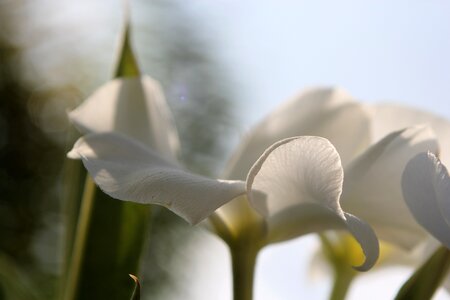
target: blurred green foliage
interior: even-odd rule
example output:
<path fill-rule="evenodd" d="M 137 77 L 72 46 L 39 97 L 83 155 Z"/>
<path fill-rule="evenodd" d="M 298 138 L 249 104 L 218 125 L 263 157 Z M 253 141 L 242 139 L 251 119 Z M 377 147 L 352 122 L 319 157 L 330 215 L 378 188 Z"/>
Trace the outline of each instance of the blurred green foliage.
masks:
<path fill-rule="evenodd" d="M 54 205 L 57 198 L 55 191 L 58 181 L 57 177 L 63 160 L 63 151 L 62 147 L 49 138 L 41 128 L 33 121 L 28 112 L 28 101 L 33 93 L 31 87 L 24 83 L 20 75 L 18 58 L 21 54 L 21 49 L 5 38 L 5 30 L 14 33 L 14 28 L 8 22 L 12 19 L 5 17 L 6 10 L 0 12 L 0 28 L 4 30 L 0 36 L 0 191 L 0 266 L 1 271 L 0 280 L 0 299 L 38 299 L 38 295 L 42 297 L 50 296 L 54 288 L 55 274 L 47 273 L 42 271 L 34 253 L 35 239 L 45 227 L 44 215 L 58 210 Z M 50 256 L 57 254 L 57 248 L 46 254 Z"/>

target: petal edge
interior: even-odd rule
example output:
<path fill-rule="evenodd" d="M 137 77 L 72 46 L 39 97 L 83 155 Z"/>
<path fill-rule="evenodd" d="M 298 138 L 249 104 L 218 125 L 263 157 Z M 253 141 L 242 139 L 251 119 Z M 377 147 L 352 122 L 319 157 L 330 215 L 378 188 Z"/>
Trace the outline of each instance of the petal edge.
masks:
<path fill-rule="evenodd" d="M 77 155 L 82 159 L 85 166 L 96 183 L 103 191 L 112 197 L 120 200 L 129 201 L 145 204 L 158 204 L 168 208 L 192 224 L 196 224 L 206 218 L 219 207 L 245 192 L 245 183 L 238 181 L 215 180 L 189 173 L 167 161 L 157 153 L 138 142 L 116 133 L 90 134 L 79 139 L 70 153 L 70 157 Z"/>

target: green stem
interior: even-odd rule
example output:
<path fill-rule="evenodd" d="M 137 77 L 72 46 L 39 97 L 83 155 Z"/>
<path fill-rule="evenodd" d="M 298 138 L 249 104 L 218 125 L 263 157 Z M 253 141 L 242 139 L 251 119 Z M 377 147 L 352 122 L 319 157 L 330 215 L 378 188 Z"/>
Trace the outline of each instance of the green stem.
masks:
<path fill-rule="evenodd" d="M 63 299 L 68 300 L 76 299 L 76 291 L 81 271 L 81 267 L 85 251 L 86 240 L 92 213 L 93 204 L 95 192 L 95 185 L 91 177 L 87 176 L 86 179 L 84 191 L 81 203 L 80 214 L 76 231 L 75 239 L 73 245 L 72 257 L 70 261 L 70 265 L 68 269 L 67 280 L 65 284 L 65 287 Z"/>
<path fill-rule="evenodd" d="M 251 300 L 253 296 L 253 286 L 254 272 L 256 260 L 258 249 L 253 247 L 246 243 L 244 245 L 240 244 L 236 244 L 233 246 L 230 245 L 231 257 L 232 261 L 233 283 L 233 290 L 234 300 Z"/>
<path fill-rule="evenodd" d="M 350 268 L 350 267 L 346 265 L 344 266 L 335 266 L 335 280 L 333 286 L 332 292 L 329 300 L 343 300 L 346 296 L 350 286 L 357 272 Z"/>

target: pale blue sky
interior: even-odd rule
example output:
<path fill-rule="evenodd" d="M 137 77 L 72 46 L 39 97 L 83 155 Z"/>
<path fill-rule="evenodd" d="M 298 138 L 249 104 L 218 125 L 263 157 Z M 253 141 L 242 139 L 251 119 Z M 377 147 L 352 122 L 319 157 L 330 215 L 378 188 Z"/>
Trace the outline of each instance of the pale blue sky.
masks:
<path fill-rule="evenodd" d="M 357 98 L 366 101 L 393 100 L 428 109 L 450 117 L 450 6 L 450 2 L 437 0 L 427 1 L 379 1 L 243 1 L 221 0 L 217 1 L 195 0 L 191 8 L 207 26 L 219 53 L 236 82 L 235 95 L 245 108 L 249 124 L 253 123 L 282 101 L 304 88 L 313 85 L 336 85 L 345 89 Z"/>

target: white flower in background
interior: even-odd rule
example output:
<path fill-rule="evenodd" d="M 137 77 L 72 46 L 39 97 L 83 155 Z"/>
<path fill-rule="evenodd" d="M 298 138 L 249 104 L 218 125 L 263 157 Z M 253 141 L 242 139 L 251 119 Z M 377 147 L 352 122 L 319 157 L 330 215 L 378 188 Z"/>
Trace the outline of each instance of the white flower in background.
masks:
<path fill-rule="evenodd" d="M 447 169 L 433 153 L 421 153 L 417 155 L 409 161 L 404 171 L 402 178 L 402 188 L 404 197 L 407 205 L 417 222 L 446 247 L 450 249 L 450 178 Z"/>
<path fill-rule="evenodd" d="M 370 227 L 356 217 L 343 211 L 339 204 L 343 181 L 343 172 L 339 155 L 331 143 L 323 138 L 308 136 L 291 137 L 304 133 L 284 135 L 256 150 L 252 148 L 240 153 L 255 158 L 239 165 L 239 172 L 229 176 L 230 180 L 214 180 L 187 172 L 152 148 L 155 142 L 145 142 L 145 137 L 138 125 L 138 114 L 149 111 L 141 109 L 128 116 L 133 125 L 127 125 L 126 119 L 122 119 L 120 133 L 105 133 L 91 134 L 81 138 L 68 155 L 73 158 L 81 158 L 88 171 L 103 191 L 115 198 L 134 202 L 159 204 L 169 208 L 191 223 L 197 223 L 210 215 L 220 206 L 229 203 L 210 217 L 212 227 L 228 244 L 239 243 L 255 243 L 255 249 L 267 244 L 293 238 L 307 233 L 333 229 L 344 229 L 351 233 L 360 244 L 366 256 L 366 261 L 358 269 L 367 270 L 375 263 L 378 255 L 378 245 L 376 237 Z M 330 111 L 337 109 L 342 113 L 336 119 L 339 125 L 334 127 L 337 135 L 343 129 L 349 133 L 336 141 L 343 150 L 344 159 L 359 152 L 368 141 L 364 141 L 367 122 L 362 110 L 357 106 L 350 103 L 342 108 L 337 98 L 337 103 L 331 103 L 324 97 Z M 125 85 L 122 80 L 116 85 L 107 84 L 90 98 L 91 106 L 97 109 L 97 113 L 92 113 L 87 105 L 86 112 L 79 112 L 77 120 L 79 128 L 88 128 L 84 123 L 94 123 L 99 114 L 98 109 L 100 102 L 108 113 L 122 114 L 116 103 L 121 102 L 106 99 L 121 99 L 121 89 L 115 86 Z M 319 122 L 321 115 L 297 115 L 293 112 L 271 128 L 277 130 L 284 127 L 290 128 L 287 117 L 294 120 L 309 117 L 311 124 Z M 392 138 L 400 143 L 412 135 L 422 138 L 426 130 L 396 133 Z M 165 130 L 173 127 L 156 122 L 151 124 L 156 136 L 165 136 Z M 116 118 L 104 117 L 113 124 Z M 336 124 L 322 124 L 325 129 Z M 170 143 L 166 142 L 165 149 L 171 149 Z M 319 107 L 320 113 L 328 113 Z M 169 118 L 158 118 L 166 122 Z M 358 127 L 348 127 L 349 123 Z M 362 139 L 355 139 L 356 134 Z"/>
<path fill-rule="evenodd" d="M 348 94 L 338 89 L 313 89 L 299 95 L 281 106 L 267 117 L 252 130 L 242 142 L 230 161 L 226 169 L 226 177 L 240 178 L 243 170 L 265 146 L 278 139 L 293 135 L 317 135 L 325 137 L 335 145 L 342 158 L 345 176 L 342 196 L 340 202 L 344 210 L 357 216 L 369 223 L 375 231 L 381 243 L 380 263 L 384 266 L 395 264 L 417 265 L 423 260 L 425 251 L 430 251 L 436 244 L 425 230 L 417 223 L 404 202 L 401 189 L 401 175 L 408 160 L 421 151 L 438 152 L 438 140 L 443 149 L 450 149 L 450 125 L 447 120 L 417 109 L 398 105 L 386 104 L 371 105 L 356 103 Z M 346 278 L 351 282 L 350 277 L 357 275 L 344 267 L 350 264 L 359 264 L 363 257 L 358 245 L 347 235 L 336 232 L 327 232 L 323 239 L 322 250 L 316 254 L 311 266 L 314 273 L 323 267 L 318 258 L 324 259 L 324 255 L 332 266 L 337 278 Z M 218 214 L 223 216 L 224 221 L 234 211 L 242 211 L 237 202 L 232 202 L 219 209 Z M 439 152 L 442 159 L 450 159 L 450 152 Z M 336 289 L 338 293 L 347 290 L 338 284 Z"/>
<path fill-rule="evenodd" d="M 446 121 L 424 112 L 400 106 L 386 105 L 370 106 L 357 103 L 346 93 L 337 89 L 312 89 L 285 103 L 258 124 L 244 139 L 232 157 L 225 171 L 225 178 L 243 179 L 245 175 L 245 171 L 267 146 L 279 139 L 297 135 L 315 135 L 327 138 L 336 148 L 341 157 L 345 175 L 343 190 L 340 202 L 344 210 L 364 219 L 373 227 L 379 238 L 406 249 L 411 249 L 426 238 L 427 234 L 415 221 L 404 203 L 401 190 L 401 176 L 407 161 L 418 153 L 429 150 L 437 154 L 438 144 L 432 129 L 428 126 L 418 126 L 402 129 L 413 124 L 429 123 L 438 134 L 439 138 L 447 145 L 450 141 L 450 126 Z M 221 208 L 218 213 L 231 228 L 233 222 L 232 217 L 242 211 L 244 203 L 233 202 Z"/>

